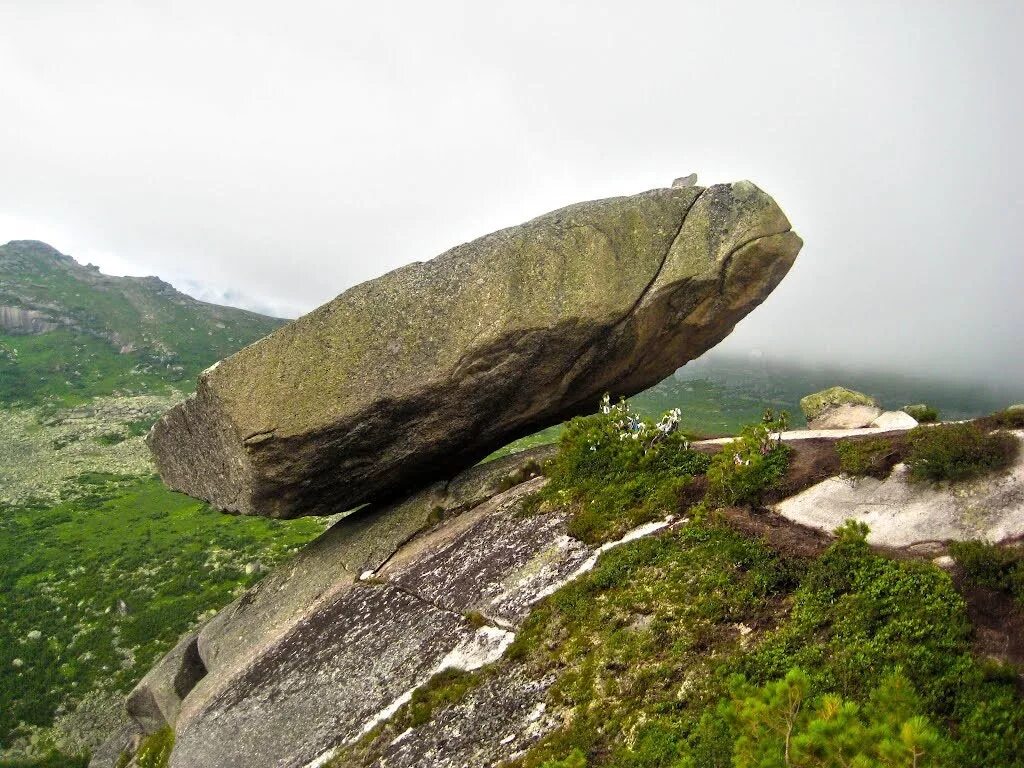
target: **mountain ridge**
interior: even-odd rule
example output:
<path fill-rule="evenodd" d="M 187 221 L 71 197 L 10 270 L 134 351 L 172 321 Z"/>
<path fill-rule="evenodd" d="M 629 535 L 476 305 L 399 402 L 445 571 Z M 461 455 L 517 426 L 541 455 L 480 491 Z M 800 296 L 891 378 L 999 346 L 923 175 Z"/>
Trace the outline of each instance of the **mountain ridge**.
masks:
<path fill-rule="evenodd" d="M 33 403 L 51 399 L 81 398 L 118 392 L 137 394 L 169 385 L 188 390 L 199 371 L 288 322 L 247 310 L 198 301 L 156 276 L 135 277 L 105 275 L 94 264 L 83 265 L 40 240 L 16 240 L 0 246 L 0 403 Z M 79 364 L 83 357 L 95 363 L 84 367 Z M 50 333 L 44 344 L 37 338 Z"/>

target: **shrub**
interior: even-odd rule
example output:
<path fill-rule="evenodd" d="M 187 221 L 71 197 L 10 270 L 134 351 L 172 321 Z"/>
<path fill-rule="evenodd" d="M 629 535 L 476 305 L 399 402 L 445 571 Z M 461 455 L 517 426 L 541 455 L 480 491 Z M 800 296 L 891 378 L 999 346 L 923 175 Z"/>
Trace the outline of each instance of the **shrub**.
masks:
<path fill-rule="evenodd" d="M 962 570 L 970 583 L 1010 594 L 1019 604 L 1024 605 L 1024 549 L 1018 548 L 1001 547 L 974 540 L 970 541 L 952 543 L 949 548 L 950 553 Z"/>
<path fill-rule="evenodd" d="M 785 430 L 789 416 L 783 412 L 777 419 L 769 409 L 760 423 L 745 427 L 738 438 L 727 444 L 722 451 L 714 456 L 707 471 L 708 486 L 706 499 L 711 506 L 729 506 L 738 504 L 759 502 L 763 492 L 777 483 L 785 474 L 788 464 L 790 449 L 781 442 L 781 432 Z"/>
<path fill-rule="evenodd" d="M 614 538 L 636 526 L 677 510 L 682 492 L 696 476 L 706 471 L 710 460 L 707 456 L 691 449 L 688 438 L 677 430 L 679 414 L 677 410 L 669 412 L 656 424 L 631 412 L 624 400 L 613 407 L 606 396 L 597 415 L 570 420 L 561 437 L 558 454 L 544 468 L 550 481 L 537 496 L 538 503 L 568 506 L 571 510 L 568 529 L 571 536 L 592 544 Z"/>
<path fill-rule="evenodd" d="M 938 410 L 931 406 L 926 404 L 905 405 L 902 410 L 920 423 L 931 423 L 937 421 L 939 416 Z"/>
<path fill-rule="evenodd" d="M 1024 407 L 1016 406 L 992 414 L 985 420 L 997 428 L 1020 429 L 1024 429 Z"/>
<path fill-rule="evenodd" d="M 838 695 L 810 696 L 811 680 L 803 670 L 793 667 L 784 678 L 758 688 L 751 686 L 740 676 L 732 680 L 732 700 L 722 710 L 738 734 L 733 750 L 733 765 L 737 768 L 759 768 L 770 765 L 801 766 L 883 765 L 893 767 L 920 768 L 939 765 L 941 736 L 921 713 L 921 705 L 910 683 L 899 673 L 888 675 L 873 692 L 867 705 L 861 706 Z"/>
<path fill-rule="evenodd" d="M 1019 443 L 1013 435 L 1000 431 L 989 433 L 976 424 L 966 423 L 926 427 L 917 427 L 907 434 L 909 453 L 906 460 L 912 479 L 938 481 L 944 480 L 958 481 L 972 478 L 1007 468 L 1015 461 L 1020 449 Z"/>
<path fill-rule="evenodd" d="M 839 456 L 841 469 L 844 473 L 854 476 L 870 476 L 882 479 L 886 477 L 898 459 L 900 451 L 890 439 L 878 438 L 865 440 L 840 440 L 834 445 Z"/>

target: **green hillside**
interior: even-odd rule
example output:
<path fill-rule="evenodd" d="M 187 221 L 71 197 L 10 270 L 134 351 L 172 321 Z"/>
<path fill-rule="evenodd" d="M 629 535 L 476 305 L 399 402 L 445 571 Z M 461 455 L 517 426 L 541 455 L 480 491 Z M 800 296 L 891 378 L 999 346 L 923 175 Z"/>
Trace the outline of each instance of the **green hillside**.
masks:
<path fill-rule="evenodd" d="M 191 388 L 197 374 L 207 366 L 279 327 L 284 321 L 243 310 L 204 303 L 187 296 L 156 277 L 116 277 L 104 275 L 96 267 L 83 265 L 38 241 L 14 241 L 0 247 L 0 404 L 55 402 L 80 402 L 92 396 L 116 393 L 129 394 Z"/>
<path fill-rule="evenodd" d="M 199 371 L 280 326 L 284 321 L 237 309 L 198 302 L 156 278 L 110 277 L 33 240 L 0 245 L 0 616 L 0 766 L 73 766 L 123 720 L 123 697 L 159 655 L 166 652 L 180 634 L 241 593 L 269 569 L 324 530 L 324 520 L 282 522 L 222 515 L 204 504 L 167 490 L 155 477 L 144 437 L 154 420 L 192 389 Z"/>

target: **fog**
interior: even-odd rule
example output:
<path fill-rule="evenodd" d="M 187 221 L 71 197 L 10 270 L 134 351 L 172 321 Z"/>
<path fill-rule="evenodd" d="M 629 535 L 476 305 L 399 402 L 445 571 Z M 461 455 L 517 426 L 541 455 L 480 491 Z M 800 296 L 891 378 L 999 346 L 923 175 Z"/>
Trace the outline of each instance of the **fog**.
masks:
<path fill-rule="evenodd" d="M 1024 321 L 1024 267 L 1018 239 L 1024 215 L 1024 45 L 1024 4 L 1017 2 L 592 2 L 170 3 L 3 0 L 0 17 L 0 240 L 39 239 L 114 274 L 157 274 L 195 295 L 289 316 L 308 310 L 358 282 L 499 228 L 578 200 L 634 193 L 696 171 L 702 184 L 750 178 L 779 200 L 806 244 L 788 279 L 721 347 L 727 350 L 962 377 L 1024 379 L 1020 337 Z"/>

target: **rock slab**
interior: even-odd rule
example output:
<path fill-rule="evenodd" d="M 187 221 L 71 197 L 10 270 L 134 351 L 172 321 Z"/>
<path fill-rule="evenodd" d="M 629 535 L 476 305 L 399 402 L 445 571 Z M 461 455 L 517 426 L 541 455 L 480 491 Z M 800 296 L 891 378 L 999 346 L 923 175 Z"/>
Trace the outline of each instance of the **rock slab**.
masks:
<path fill-rule="evenodd" d="M 201 374 L 195 394 L 158 421 L 147 438 L 165 483 L 227 511 L 281 518 L 342 512 L 365 502 L 383 501 L 452 475 L 514 439 L 574 415 L 592 411 L 604 392 L 627 396 L 650 387 L 719 342 L 774 289 L 790 268 L 802 244 L 777 204 L 752 182 L 658 189 L 635 195 L 577 204 L 461 245 L 426 263 L 416 263 L 357 286 Z"/>
<path fill-rule="evenodd" d="M 946 541 L 980 539 L 995 543 L 1024 537 L 1024 452 L 1015 464 L 1008 471 L 957 484 L 914 483 L 909 480 L 907 466 L 898 463 L 887 479 L 832 477 L 776 504 L 774 511 L 795 522 L 830 533 L 850 518 L 870 526 L 869 543 L 882 546 L 923 548 L 930 543 L 940 548 Z M 1015 437 L 1024 441 L 1024 431 L 1014 431 Z"/>

